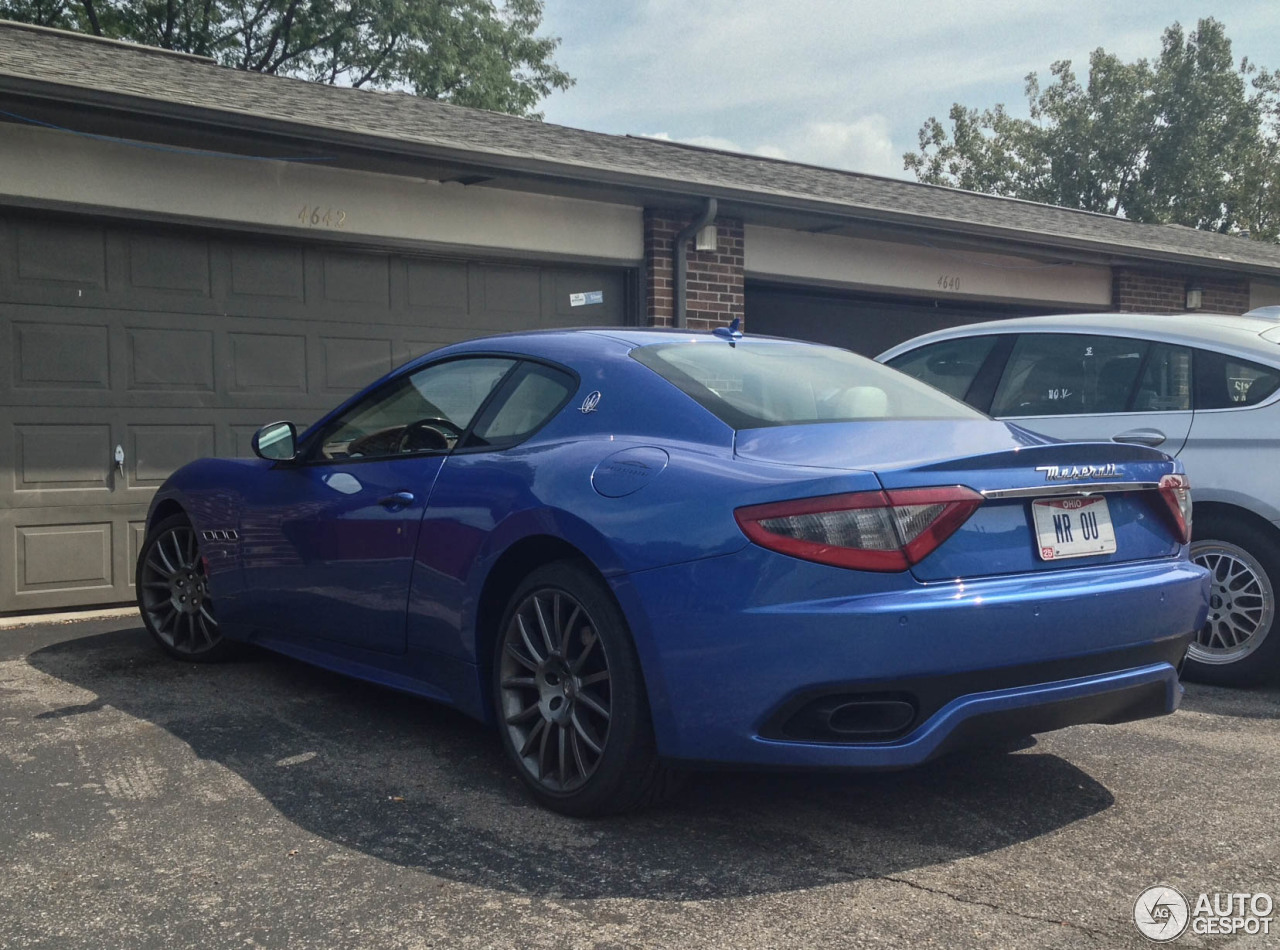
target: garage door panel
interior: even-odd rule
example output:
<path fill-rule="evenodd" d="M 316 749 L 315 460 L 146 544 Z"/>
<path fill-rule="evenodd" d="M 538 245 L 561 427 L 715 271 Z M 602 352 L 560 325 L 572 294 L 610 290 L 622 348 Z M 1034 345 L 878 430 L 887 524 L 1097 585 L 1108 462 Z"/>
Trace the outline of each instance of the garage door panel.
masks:
<path fill-rule="evenodd" d="M 26 220 L 18 223 L 15 234 L 17 278 L 25 282 L 48 282 L 76 284 L 99 288 L 106 287 L 106 238 L 103 228 L 91 225 Z"/>
<path fill-rule="evenodd" d="M 597 271 L 555 271 L 547 274 L 544 280 L 543 325 L 550 327 L 619 325 L 624 322 L 626 309 L 625 285 L 621 275 Z"/>
<path fill-rule="evenodd" d="M 495 330 L 514 330 L 537 324 L 541 309 L 541 271 L 535 268 L 482 265 L 472 265 L 470 269 L 470 303 L 469 314 L 475 324 Z"/>
<path fill-rule="evenodd" d="M 42 322 L 13 322 L 11 337 L 13 341 L 12 386 L 17 389 L 105 390 L 110 388 L 109 327 L 104 324 L 50 324 Z"/>
<path fill-rule="evenodd" d="M 227 391 L 233 394 L 304 394 L 308 392 L 307 341 L 304 334 L 284 334 L 233 332 L 228 335 L 231 355 L 231 370 Z"/>
<path fill-rule="evenodd" d="M 134 290 L 162 291 L 208 297 L 211 293 L 210 246 L 206 239 L 198 237 L 181 237 L 171 234 L 132 234 L 129 240 L 129 283 Z"/>
<path fill-rule="evenodd" d="M 128 457 L 129 487 L 157 487 L 176 469 L 196 459 L 215 455 L 215 427 L 212 423 L 177 425 L 129 425 L 128 430 Z"/>
<path fill-rule="evenodd" d="M 17 594 L 36 592 L 65 591 L 110 588 L 114 586 L 113 557 L 113 525 L 109 522 L 102 523 L 18 526 L 14 531 L 16 573 L 14 589 Z"/>
<path fill-rule="evenodd" d="M 384 255 L 370 254 L 350 254 L 325 250 L 322 254 L 323 280 L 323 296 L 326 301 L 337 303 L 357 303 L 371 305 L 381 310 L 387 310 L 390 306 L 390 258 Z"/>
<path fill-rule="evenodd" d="M 133 538 L 145 519 L 146 504 L 117 507 L 105 515 L 97 506 L 63 506 L 29 509 L 0 509 L 0 612 L 17 612 L 130 602 L 133 598 L 132 576 L 138 541 Z"/>
<path fill-rule="evenodd" d="M 17 493 L 75 489 L 107 492 L 110 488 L 112 449 L 110 424 L 51 424 L 29 423 L 14 426 L 14 488 Z"/>
<path fill-rule="evenodd" d="M 230 291 L 232 295 L 245 298 L 272 298 L 267 306 L 278 306 L 281 300 L 300 302 L 305 300 L 305 275 L 303 250 L 298 247 L 278 247 L 262 244 L 231 247 L 230 253 Z"/>
<path fill-rule="evenodd" d="M 127 327 L 125 331 L 128 388 L 134 391 L 213 392 L 215 388 L 214 333 L 208 330 L 165 328 Z"/>
<path fill-rule="evenodd" d="M 322 358 L 322 385 L 327 392 L 348 395 L 390 371 L 392 367 L 393 341 L 389 339 L 371 339 L 355 337 L 334 337 L 322 336 L 319 341 Z"/>
<path fill-rule="evenodd" d="M 409 260 L 407 264 L 407 303 L 410 308 L 428 311 L 432 317 L 447 318 L 452 316 L 452 321 L 447 325 L 460 325 L 459 321 L 464 320 L 469 308 L 468 266 L 459 262 L 436 262 Z"/>

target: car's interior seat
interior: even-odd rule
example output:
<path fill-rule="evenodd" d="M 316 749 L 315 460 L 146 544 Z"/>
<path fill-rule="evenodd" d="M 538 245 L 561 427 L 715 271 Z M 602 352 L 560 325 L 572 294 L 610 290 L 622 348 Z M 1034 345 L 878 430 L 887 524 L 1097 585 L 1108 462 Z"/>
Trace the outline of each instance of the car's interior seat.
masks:
<path fill-rule="evenodd" d="M 1130 394 L 1132 392 L 1141 363 L 1141 357 L 1136 353 L 1112 358 L 1102 365 L 1098 373 L 1095 397 L 1092 406 L 1087 407 L 1089 411 L 1102 412 L 1121 412 L 1127 408 Z"/>

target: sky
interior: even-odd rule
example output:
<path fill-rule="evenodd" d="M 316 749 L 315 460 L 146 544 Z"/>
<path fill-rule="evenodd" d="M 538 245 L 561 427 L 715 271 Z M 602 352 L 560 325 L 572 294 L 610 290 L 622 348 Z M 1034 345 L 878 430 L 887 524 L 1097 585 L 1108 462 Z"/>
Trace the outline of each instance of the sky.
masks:
<path fill-rule="evenodd" d="M 551 94 L 540 107 L 549 122 L 606 133 L 643 135 L 879 175 L 906 178 L 901 154 L 918 147 L 917 131 L 931 115 L 944 121 L 953 102 L 981 109 L 1003 102 L 1014 115 L 1026 116 L 1025 76 L 1034 70 L 1047 85 L 1052 62 L 1070 59 L 1084 81 L 1090 52 L 1100 46 L 1128 61 L 1158 56 L 1162 31 L 1176 21 L 1190 31 L 1201 17 L 1211 16 L 1224 23 L 1235 54 L 1268 69 L 1280 69 L 1280 0 L 1222 0 L 1200 4 L 1175 0 L 900 0 L 874 3 L 863 0 L 546 0 L 542 32 L 562 38 L 555 60 L 577 80 L 573 89 Z"/>

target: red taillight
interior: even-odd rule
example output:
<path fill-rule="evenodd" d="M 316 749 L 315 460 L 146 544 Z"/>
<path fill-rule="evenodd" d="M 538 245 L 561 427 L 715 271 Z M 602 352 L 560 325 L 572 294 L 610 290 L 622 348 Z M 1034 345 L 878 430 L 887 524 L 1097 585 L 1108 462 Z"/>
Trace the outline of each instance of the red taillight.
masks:
<path fill-rule="evenodd" d="M 1185 474 L 1169 474 L 1162 477 L 1159 483 L 1159 492 L 1166 503 L 1173 520 L 1175 529 L 1180 542 L 1184 544 L 1190 541 L 1192 530 L 1192 503 L 1189 480 Z"/>
<path fill-rule="evenodd" d="M 739 526 L 752 541 L 764 547 L 799 558 L 851 569 L 887 572 L 902 571 L 926 557 L 961 526 L 982 503 L 982 495 L 964 486 L 942 487 L 851 493 L 745 507 L 734 511 Z"/>

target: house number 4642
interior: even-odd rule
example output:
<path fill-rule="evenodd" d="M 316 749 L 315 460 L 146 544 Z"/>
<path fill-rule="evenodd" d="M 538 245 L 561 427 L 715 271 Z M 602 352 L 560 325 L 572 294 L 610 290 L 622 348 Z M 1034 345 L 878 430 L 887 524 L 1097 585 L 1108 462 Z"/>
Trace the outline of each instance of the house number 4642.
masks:
<path fill-rule="evenodd" d="M 341 229 L 345 227 L 348 213 L 344 210 L 327 207 L 304 205 L 298 213 L 297 218 L 302 225 L 312 227 Z"/>

